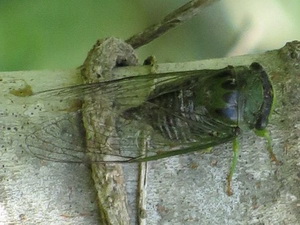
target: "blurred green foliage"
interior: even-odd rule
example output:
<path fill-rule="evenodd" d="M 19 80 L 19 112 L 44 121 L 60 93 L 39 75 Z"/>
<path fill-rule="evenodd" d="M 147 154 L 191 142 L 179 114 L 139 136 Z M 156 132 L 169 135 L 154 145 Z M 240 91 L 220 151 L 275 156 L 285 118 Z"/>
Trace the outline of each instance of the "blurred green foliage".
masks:
<path fill-rule="evenodd" d="M 77 67 L 82 64 L 89 50 L 97 39 L 113 36 L 125 39 L 154 23 L 159 21 L 171 11 L 187 2 L 182 0 L 154 0 L 150 1 L 140 0 L 117 1 L 113 0 L 69 0 L 65 1 L 57 0 L 0 0 L 0 71 L 47 69 L 65 69 Z M 265 15 L 257 9 L 270 13 L 270 4 L 276 4 L 276 8 L 282 9 L 282 15 L 277 15 L 276 21 L 283 15 L 288 24 L 289 20 L 285 17 L 290 16 L 290 21 L 296 24 L 299 17 L 294 7 L 299 7 L 299 1 L 268 0 L 264 1 L 256 0 L 251 1 L 250 6 L 238 3 L 233 0 L 225 0 L 204 9 L 200 14 L 180 27 L 176 28 L 152 43 L 138 50 L 141 61 L 149 55 L 155 55 L 160 62 L 188 61 L 209 58 L 226 56 L 232 48 L 240 48 L 239 44 L 244 46 L 246 41 L 247 50 L 241 50 L 243 54 L 266 48 L 281 47 L 283 43 L 292 39 L 296 39 L 300 29 L 291 33 L 282 31 L 282 25 L 279 30 L 282 35 L 278 42 L 278 32 L 273 35 L 277 37 L 275 42 L 271 36 L 257 32 L 253 27 L 260 26 L 264 23 L 264 17 L 257 19 L 259 15 Z M 247 32 L 252 30 L 261 36 L 247 40 Z M 267 26 L 270 30 L 275 32 L 275 28 Z M 235 11 L 237 6 L 240 15 Z M 256 10 L 250 8 L 257 5 Z"/>

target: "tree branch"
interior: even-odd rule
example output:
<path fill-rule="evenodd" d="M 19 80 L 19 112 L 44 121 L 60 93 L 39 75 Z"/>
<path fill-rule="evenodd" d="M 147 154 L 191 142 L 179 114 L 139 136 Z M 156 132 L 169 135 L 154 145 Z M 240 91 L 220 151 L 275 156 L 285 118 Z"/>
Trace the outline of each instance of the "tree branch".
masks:
<path fill-rule="evenodd" d="M 147 44 L 157 38 L 161 36 L 171 29 L 183 23 L 199 13 L 200 10 L 209 5 L 217 1 L 218 0 L 194 0 L 189 2 L 181 7 L 177 9 L 165 17 L 160 23 L 153 25 L 146 29 L 142 32 L 134 35 L 125 41 L 135 49 Z"/>

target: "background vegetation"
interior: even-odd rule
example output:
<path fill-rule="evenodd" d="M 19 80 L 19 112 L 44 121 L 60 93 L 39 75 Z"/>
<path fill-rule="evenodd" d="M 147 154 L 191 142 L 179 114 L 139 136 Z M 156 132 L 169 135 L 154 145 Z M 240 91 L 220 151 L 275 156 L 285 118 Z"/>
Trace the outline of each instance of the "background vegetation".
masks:
<path fill-rule="evenodd" d="M 160 20 L 168 13 L 187 2 L 183 0 L 122 0 L 69 0 L 65 1 L 57 0 L 0 0 L 0 71 L 48 69 L 65 69 L 77 67 L 82 64 L 89 50 L 97 39 L 113 36 L 125 39 L 136 33 L 141 31 L 146 27 Z M 285 42 L 296 39 L 300 40 L 300 31 L 299 27 L 300 17 L 299 11 L 300 7 L 300 0 L 254 0 L 248 1 L 222 0 L 206 9 L 192 20 L 137 51 L 141 60 L 149 55 L 155 55 L 160 62 L 168 62 L 197 60 L 206 58 L 223 57 L 227 55 L 244 54 L 282 47 Z"/>

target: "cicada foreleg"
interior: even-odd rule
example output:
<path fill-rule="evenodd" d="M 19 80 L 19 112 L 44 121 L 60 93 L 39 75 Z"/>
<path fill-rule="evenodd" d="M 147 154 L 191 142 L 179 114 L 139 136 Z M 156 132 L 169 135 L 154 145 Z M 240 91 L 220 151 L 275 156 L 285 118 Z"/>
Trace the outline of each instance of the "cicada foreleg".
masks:
<path fill-rule="evenodd" d="M 233 194 L 232 187 L 232 178 L 236 167 L 239 154 L 239 143 L 236 137 L 233 142 L 233 158 L 228 176 L 227 177 L 227 189 L 226 191 L 229 196 Z M 267 151 L 268 149 L 270 159 L 278 165 L 280 165 L 283 163 L 277 159 L 275 153 L 273 152 L 272 141 L 269 131 L 265 129 L 262 130 L 256 130 L 255 132 L 257 136 L 261 136 L 262 137 L 266 140 L 267 144 Z"/>
<path fill-rule="evenodd" d="M 157 60 L 155 56 L 151 56 L 147 57 L 144 61 L 143 65 L 147 65 L 151 66 L 150 73 L 152 74 L 156 74 L 157 72 Z"/>
<path fill-rule="evenodd" d="M 262 137 L 266 140 L 267 144 L 267 149 L 269 153 L 269 158 L 270 156 L 271 161 L 275 162 L 277 165 L 281 165 L 283 163 L 277 159 L 275 153 L 273 152 L 272 141 L 269 131 L 265 129 L 262 130 L 257 130 L 255 131 L 256 135 Z"/>
<path fill-rule="evenodd" d="M 231 164 L 230 170 L 228 175 L 227 178 L 227 188 L 226 192 L 229 196 L 233 194 L 232 187 L 232 178 L 237 164 L 239 153 L 239 142 L 237 138 L 236 137 L 233 141 L 233 158 Z"/>

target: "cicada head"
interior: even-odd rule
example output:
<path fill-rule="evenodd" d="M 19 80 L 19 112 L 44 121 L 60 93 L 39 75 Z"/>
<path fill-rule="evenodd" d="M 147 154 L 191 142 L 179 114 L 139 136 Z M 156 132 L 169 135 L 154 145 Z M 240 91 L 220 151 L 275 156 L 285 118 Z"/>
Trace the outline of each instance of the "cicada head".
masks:
<path fill-rule="evenodd" d="M 240 127 L 246 126 L 251 129 L 262 130 L 266 128 L 271 111 L 274 97 L 272 85 L 267 74 L 261 65 L 257 63 L 252 63 L 249 72 L 243 73 L 238 73 L 237 79 L 239 96 L 238 101 L 239 123 Z"/>
<path fill-rule="evenodd" d="M 252 63 L 250 67 L 240 66 L 235 67 L 229 66 L 219 71 L 205 80 L 198 89 L 197 94 L 197 101 L 199 105 L 204 105 L 206 109 L 213 118 L 226 126 L 235 127 L 243 129 L 251 129 L 262 130 L 268 125 L 268 118 L 270 114 L 273 101 L 273 89 L 267 74 L 259 63 Z"/>

